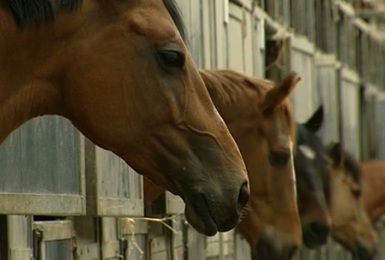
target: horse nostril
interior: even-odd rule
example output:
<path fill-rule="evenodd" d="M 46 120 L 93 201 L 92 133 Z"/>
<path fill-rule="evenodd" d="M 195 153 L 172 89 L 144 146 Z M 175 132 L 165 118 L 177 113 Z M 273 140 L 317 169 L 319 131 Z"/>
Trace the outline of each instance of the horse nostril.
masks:
<path fill-rule="evenodd" d="M 297 247 L 299 246 L 292 246 L 288 249 L 287 253 L 288 251 L 288 259 L 292 259 L 296 254 L 299 248 Z"/>
<path fill-rule="evenodd" d="M 240 190 L 237 203 L 237 207 L 238 213 L 242 211 L 243 207 L 245 206 L 249 199 L 249 195 L 250 195 L 247 182 L 245 181 L 242 185 L 240 189 Z"/>
<path fill-rule="evenodd" d="M 310 224 L 310 228 L 312 232 L 320 237 L 326 238 L 328 236 L 329 232 L 329 227 L 325 226 L 327 225 L 320 224 L 316 222 L 314 222 Z"/>

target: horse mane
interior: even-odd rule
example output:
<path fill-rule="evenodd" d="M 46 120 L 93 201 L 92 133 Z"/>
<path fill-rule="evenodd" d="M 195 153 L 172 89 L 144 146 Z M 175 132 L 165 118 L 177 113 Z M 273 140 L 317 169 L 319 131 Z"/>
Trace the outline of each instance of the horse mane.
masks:
<path fill-rule="evenodd" d="M 38 24 L 54 20 L 56 11 L 66 10 L 69 11 L 73 10 L 81 4 L 82 0 L 5 0 L 5 4 L 9 9 L 16 23 L 20 28 L 28 24 Z"/>
<path fill-rule="evenodd" d="M 244 102 L 246 98 L 250 98 L 246 90 L 253 90 L 258 97 L 260 97 L 275 85 L 270 81 L 254 78 L 248 76 L 239 72 L 231 70 L 201 70 L 200 72 L 205 80 L 206 86 L 208 90 L 213 96 L 221 101 L 221 103 L 229 104 L 233 104 L 239 102 Z M 257 100 L 252 100 L 255 102 Z"/>
<path fill-rule="evenodd" d="M 18 27 L 22 27 L 29 24 L 39 24 L 49 22 L 54 20 L 56 12 L 61 11 L 71 11 L 75 9 L 81 5 L 82 0 L 5 0 L 5 4 L 10 11 Z M 182 17 L 181 13 L 174 0 L 162 0 L 183 39 L 186 40 L 186 31 L 184 23 Z"/>
<path fill-rule="evenodd" d="M 346 170 L 345 173 L 351 177 L 356 183 L 360 184 L 361 182 L 362 172 L 359 163 L 351 154 L 346 151 L 343 151 L 344 161 L 344 166 Z"/>
<path fill-rule="evenodd" d="M 267 92 L 277 85 L 275 82 L 269 80 L 248 76 L 242 73 L 232 70 L 201 70 L 200 73 L 210 94 L 211 98 L 217 100 L 225 106 L 237 104 L 249 104 L 257 106 L 263 101 L 262 97 L 265 96 Z M 295 134 L 295 123 L 291 107 L 287 99 L 274 109 L 284 113 L 291 129 L 291 136 L 294 141 Z M 255 94 L 256 95 L 250 95 L 250 91 Z"/>
<path fill-rule="evenodd" d="M 329 148 L 329 154 L 335 165 L 337 162 L 337 164 L 342 162 L 342 165 L 344 169 L 344 173 L 348 176 L 350 176 L 355 182 L 359 184 L 361 183 L 362 171 L 358 161 L 350 153 L 343 149 L 339 143 L 335 144 L 332 144 Z"/>

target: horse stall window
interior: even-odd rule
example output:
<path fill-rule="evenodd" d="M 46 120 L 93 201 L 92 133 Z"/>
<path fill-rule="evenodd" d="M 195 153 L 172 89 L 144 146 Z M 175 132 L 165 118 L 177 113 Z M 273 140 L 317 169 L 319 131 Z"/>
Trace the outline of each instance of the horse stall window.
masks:
<path fill-rule="evenodd" d="M 316 58 L 317 88 L 320 95 L 322 105 L 323 105 L 324 114 L 324 118 L 323 123 L 320 130 L 320 135 L 324 143 L 328 144 L 332 142 L 337 142 L 340 140 L 339 131 L 339 120 L 340 122 L 339 113 L 340 115 L 339 106 L 339 65 L 334 55 L 318 54 Z"/>
<path fill-rule="evenodd" d="M 46 116 L 31 120 L 12 133 L 0 147 L 0 167 L 1 171 L 0 178 L 0 213 L 5 214 L 64 215 L 77 215 L 85 213 L 84 160 L 83 138 L 66 119 L 56 116 Z"/>
<path fill-rule="evenodd" d="M 341 93 L 340 98 L 341 98 L 342 124 L 342 139 L 344 148 L 354 155 L 354 157 L 359 160 L 361 157 L 360 134 L 361 136 L 360 125 L 360 83 L 358 75 L 353 71 L 346 68 L 343 68 L 341 72 Z"/>
<path fill-rule="evenodd" d="M 299 86 L 295 89 L 292 97 L 295 117 L 298 122 L 304 122 L 310 117 L 320 104 L 319 92 L 317 91 L 316 84 L 315 57 L 315 50 L 314 45 L 305 38 L 300 36 L 296 37 L 293 36 L 290 40 L 290 70 L 295 71 L 300 75 L 302 79 Z"/>
<path fill-rule="evenodd" d="M 35 244 L 36 248 L 38 251 L 38 260 L 69 260 L 74 259 L 73 253 L 74 251 L 74 240 L 75 232 L 73 226 L 72 221 L 68 220 L 61 220 L 57 221 L 34 221 L 33 226 L 34 233 L 38 233 L 40 238 Z"/>

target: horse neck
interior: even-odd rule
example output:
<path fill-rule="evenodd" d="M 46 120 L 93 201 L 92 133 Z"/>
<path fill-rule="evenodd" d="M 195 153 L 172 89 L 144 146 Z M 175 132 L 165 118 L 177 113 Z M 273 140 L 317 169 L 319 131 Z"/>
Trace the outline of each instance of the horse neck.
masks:
<path fill-rule="evenodd" d="M 364 205 L 372 222 L 378 221 L 380 217 L 385 214 L 385 191 L 383 188 L 385 184 L 385 163 L 378 161 L 368 161 L 362 163 L 363 179 L 362 178 L 363 190 L 363 195 L 362 197 Z"/>
<path fill-rule="evenodd" d="M 33 37 L 31 32 L 19 32 L 15 29 L 6 43 L 0 41 L 0 139 L 0 143 L 15 129 L 28 120 L 40 115 L 51 114 L 62 114 L 59 108 L 60 100 L 60 92 L 53 79 L 58 75 L 53 74 L 54 66 L 51 65 L 53 60 L 52 53 L 52 47 L 40 37 Z M 4 31 L 4 28 L 0 28 L 0 31 Z"/>
<path fill-rule="evenodd" d="M 59 94 L 53 86 L 47 82 L 41 81 L 32 81 L 27 83 L 22 86 L 15 86 L 3 81 L 0 78 L 0 143 L 15 129 L 28 120 L 41 115 L 50 114 L 60 114 L 57 106 L 59 103 Z M 0 68 L 2 65 L 0 62 Z"/>

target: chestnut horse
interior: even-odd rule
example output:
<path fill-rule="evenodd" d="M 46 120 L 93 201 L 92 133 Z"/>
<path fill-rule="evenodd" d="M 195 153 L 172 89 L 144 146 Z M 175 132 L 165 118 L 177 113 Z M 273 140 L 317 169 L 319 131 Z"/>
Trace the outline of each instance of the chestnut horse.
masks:
<path fill-rule="evenodd" d="M 361 195 L 361 170 L 358 162 L 349 154 L 341 149 L 340 144 L 335 144 L 330 149 L 329 153 L 333 161 L 333 173 L 331 174 L 330 185 L 331 194 L 330 203 L 330 211 L 333 223 L 332 230 L 333 237 L 347 249 L 352 253 L 354 259 L 360 260 L 373 259 L 376 252 L 377 236 L 363 205 Z"/>
<path fill-rule="evenodd" d="M 309 248 L 316 248 L 326 243 L 331 227 L 331 219 L 328 208 L 329 188 L 329 176 L 331 169 L 331 163 L 327 156 L 327 150 L 323 145 L 321 140 L 316 134 L 320 128 L 323 122 L 323 109 L 322 105 L 311 117 L 305 124 L 297 124 L 296 143 L 294 158 L 295 171 L 297 179 L 298 204 L 301 222 L 304 244 Z"/>
<path fill-rule="evenodd" d="M 181 21 L 173 0 L 140 0 L 132 1 L 102 0 L 2 0 L 0 6 L 0 141 L 4 140 L 12 131 L 28 120 L 41 115 L 54 114 L 67 118 L 86 136 L 98 145 L 117 154 L 137 171 L 163 187 L 181 196 L 186 204 L 186 217 L 197 230 L 211 236 L 218 231 L 226 231 L 234 227 L 249 196 L 246 169 L 238 149 L 226 126 L 216 110 L 176 26 Z"/>
<path fill-rule="evenodd" d="M 372 223 L 377 222 L 385 212 L 385 161 L 370 160 L 368 161 L 361 162 L 362 176 L 362 199 L 366 210 Z"/>
<path fill-rule="evenodd" d="M 301 232 L 295 194 L 295 184 L 292 158 L 293 154 L 292 147 L 294 140 L 294 121 L 289 102 L 287 98 L 299 80 L 298 75 L 292 74 L 276 87 L 273 82 L 249 77 L 237 72 L 227 70 L 213 71 L 200 71 L 213 101 L 219 112 L 224 119 L 239 147 L 248 171 L 251 195 L 245 216 L 239 225 L 240 232 L 247 240 L 253 249 L 253 259 L 290 259 L 295 254 L 301 243 Z M 145 182 L 145 199 L 150 203 L 162 192 L 150 183 Z"/>

